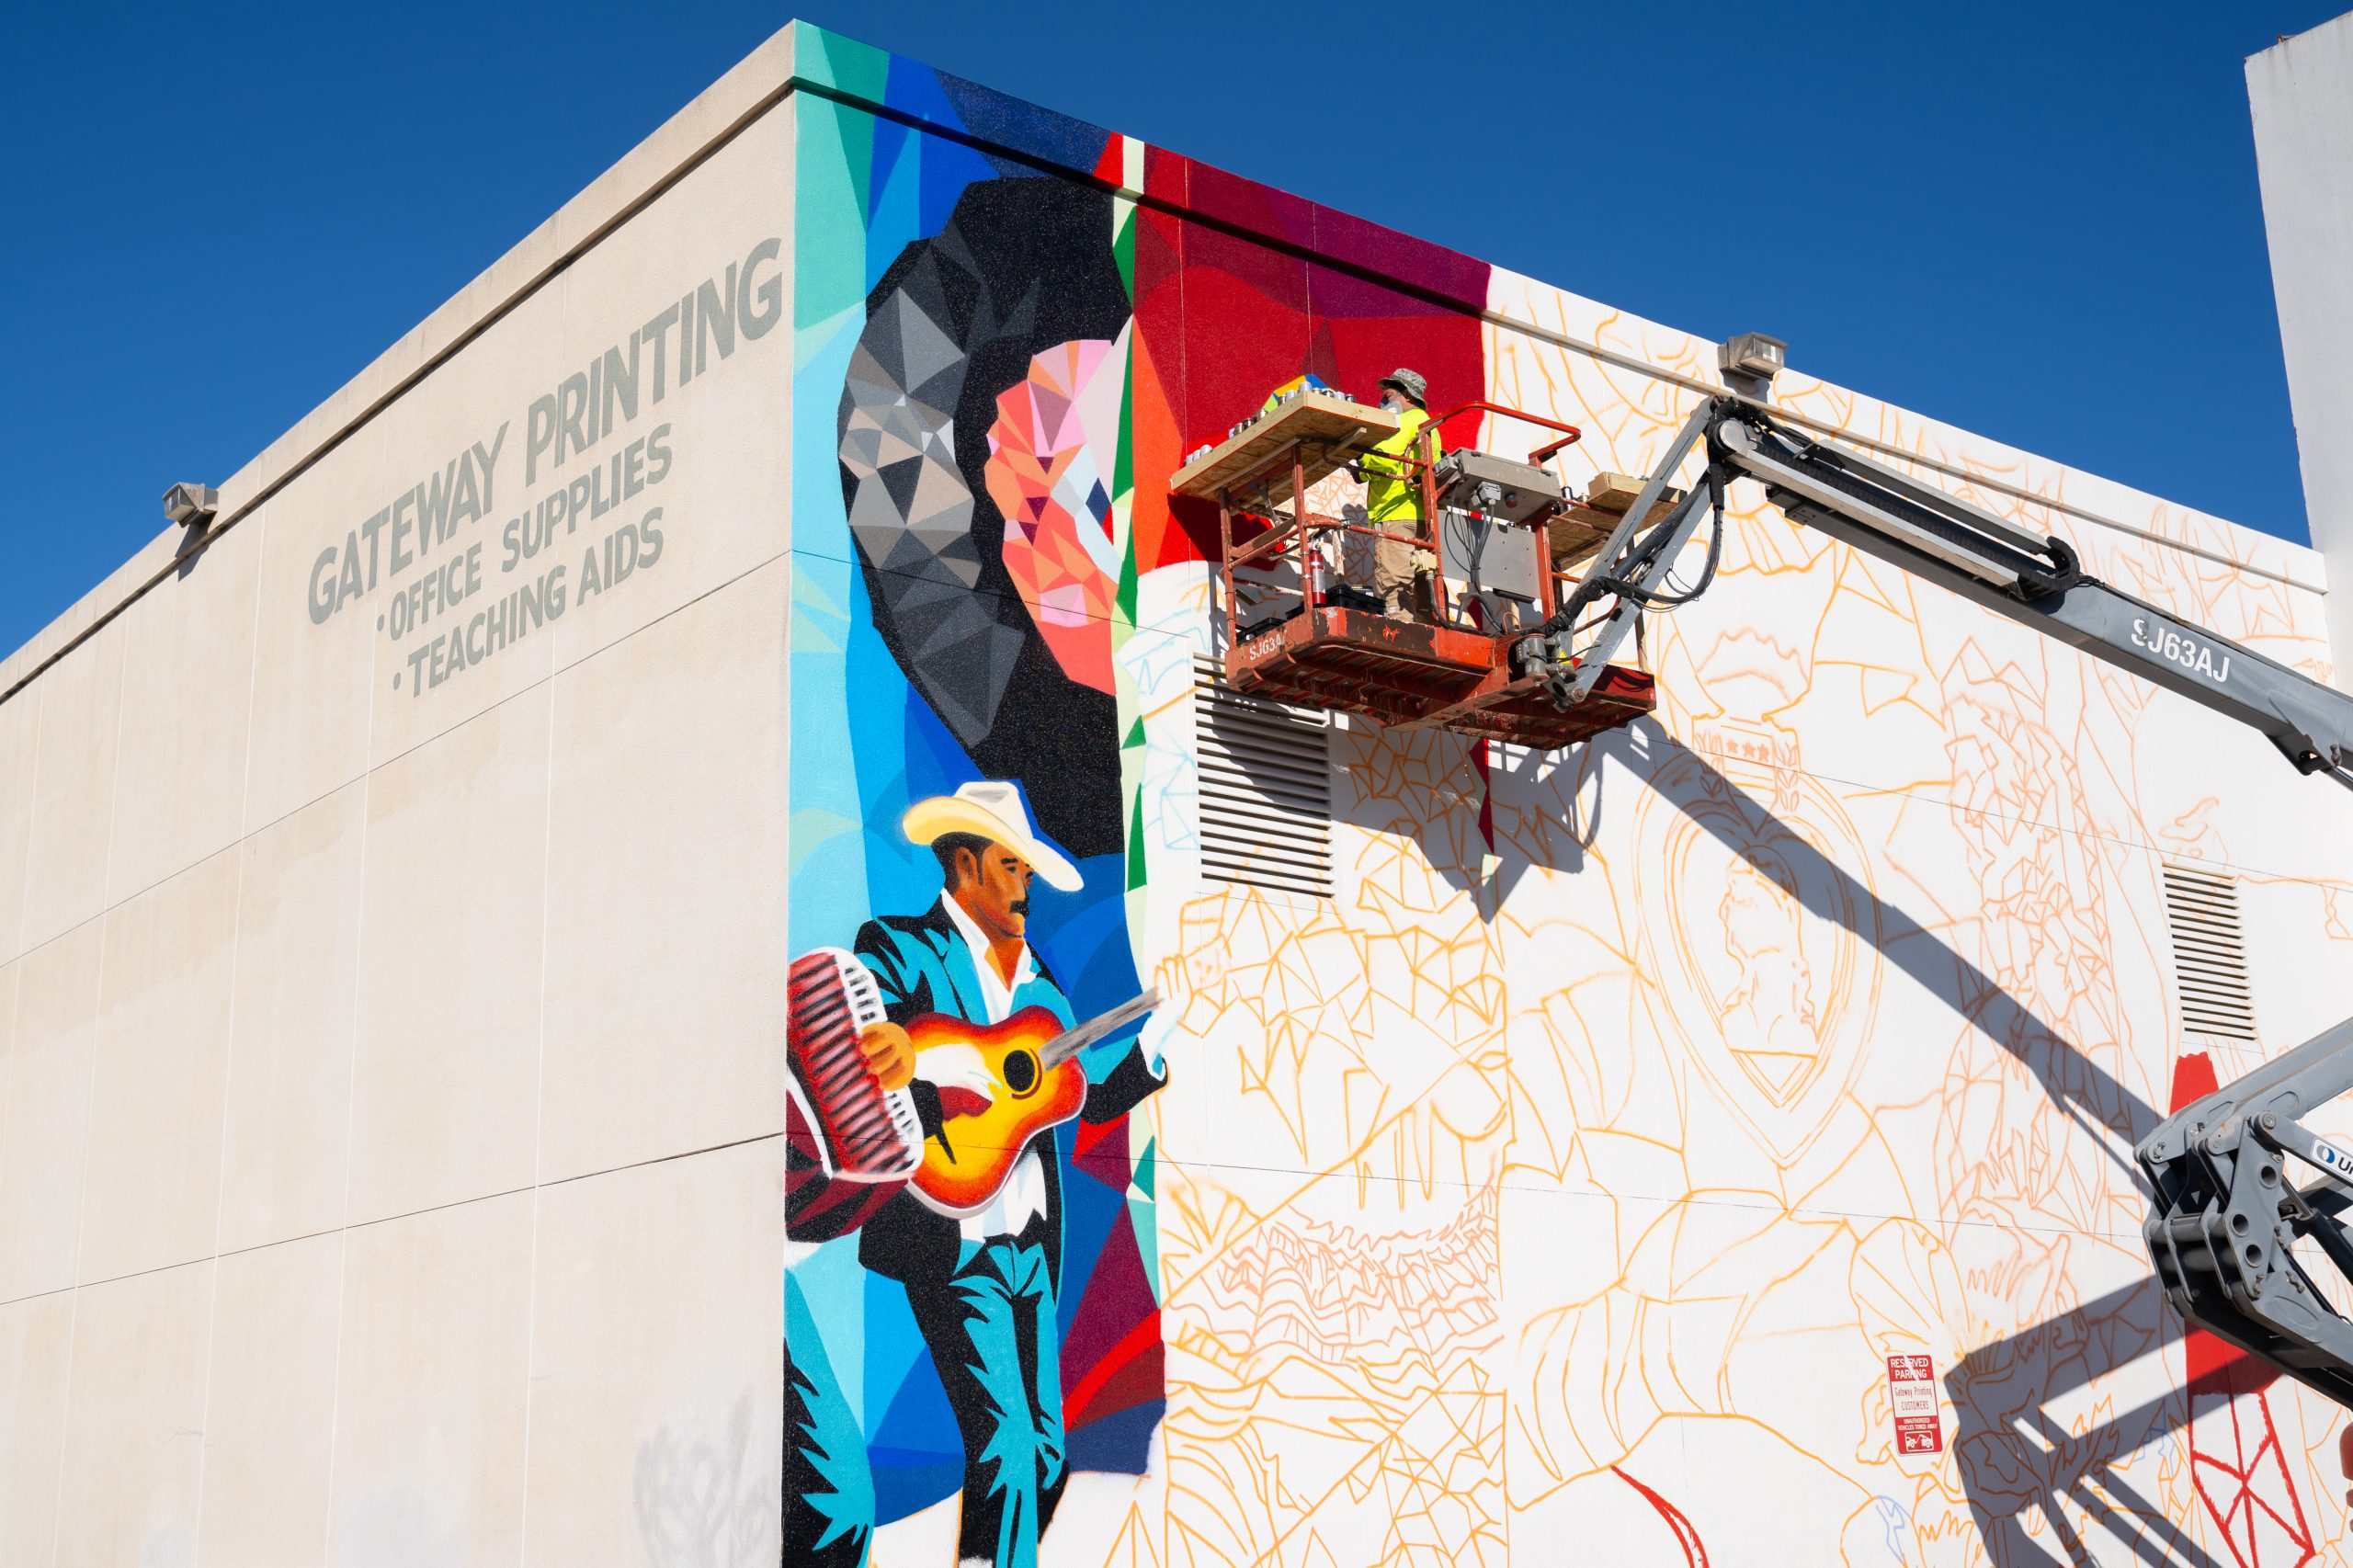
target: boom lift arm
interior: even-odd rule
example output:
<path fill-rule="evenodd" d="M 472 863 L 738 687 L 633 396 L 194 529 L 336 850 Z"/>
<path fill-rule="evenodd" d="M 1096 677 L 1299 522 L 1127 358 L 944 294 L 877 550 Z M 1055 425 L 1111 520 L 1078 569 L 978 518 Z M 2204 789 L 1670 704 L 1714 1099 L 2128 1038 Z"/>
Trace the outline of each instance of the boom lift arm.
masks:
<path fill-rule="evenodd" d="M 1645 608 L 1672 608 L 1703 592 L 1716 567 L 1725 488 L 1736 478 L 1757 479 L 1770 502 L 1790 517 L 2258 730 L 2303 772 L 2329 772 L 2353 786 L 2353 698 L 2081 573 L 2074 550 L 2061 540 L 2040 536 L 1840 448 L 1812 438 L 1744 398 L 1720 395 L 1693 414 L 1587 573 L 1540 632 L 1521 641 L 1520 657 L 1544 672 L 1563 706 L 1580 701 Z M 1712 513 L 1715 523 L 1700 583 L 1678 593 L 1668 573 L 1701 520 Z M 1653 519 L 1649 517 L 1684 458 L 1704 439 L 1709 459 L 1703 480 Z M 1579 617 L 1604 605 L 1591 642 L 1571 645 Z"/>
<path fill-rule="evenodd" d="M 1516 646 L 1523 670 L 1542 675 L 1555 702 L 1570 708 L 1585 699 L 1645 608 L 1670 608 L 1703 593 L 1716 571 L 1728 484 L 1753 478 L 1786 516 L 2257 730 L 2299 768 L 2353 785 L 2353 698 L 2086 574 L 2065 541 L 2036 534 L 1794 427 L 1762 405 L 1784 345 L 1752 334 L 1724 346 L 1723 366 L 1735 392 L 1711 398 L 1693 414 L 1581 581 L 1541 628 Z M 2353 1287 L 2353 1240 L 2341 1217 L 2353 1204 L 2353 1154 L 2308 1131 L 2300 1119 L 2353 1089 L 2353 1020 L 2348 1020 L 2165 1119 L 2135 1150 L 2153 1191 L 2144 1236 L 2161 1284 L 2181 1316 L 2353 1409 L 2353 1324 L 2325 1301 L 2290 1244 L 2309 1237 Z M 1669 574 L 1704 517 L 1713 525 L 1699 582 L 1677 589 Z M 1705 444 L 1705 472 L 1686 495 L 1668 486 L 1693 449 Z M 2288 1156 L 2317 1175 L 2302 1187 L 2289 1176 Z"/>

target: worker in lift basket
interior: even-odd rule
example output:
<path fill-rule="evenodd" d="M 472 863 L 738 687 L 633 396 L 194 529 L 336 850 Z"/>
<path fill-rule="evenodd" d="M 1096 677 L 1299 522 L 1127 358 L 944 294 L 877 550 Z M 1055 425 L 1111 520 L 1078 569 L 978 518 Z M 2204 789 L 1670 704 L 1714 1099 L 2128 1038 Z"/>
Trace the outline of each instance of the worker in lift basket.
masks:
<path fill-rule="evenodd" d="M 1366 509 L 1369 525 L 1384 536 L 1374 540 L 1372 589 L 1381 599 L 1385 617 L 1412 619 L 1418 588 L 1436 569 L 1435 553 L 1412 542 L 1423 527 L 1422 471 L 1408 460 L 1417 454 L 1417 438 L 1428 423 L 1426 378 L 1414 369 L 1400 367 L 1380 381 L 1381 407 L 1400 415 L 1400 428 L 1349 465 L 1350 474 L 1367 485 Z M 1437 431 L 1431 430 L 1428 458 L 1434 463 L 1442 450 Z"/>

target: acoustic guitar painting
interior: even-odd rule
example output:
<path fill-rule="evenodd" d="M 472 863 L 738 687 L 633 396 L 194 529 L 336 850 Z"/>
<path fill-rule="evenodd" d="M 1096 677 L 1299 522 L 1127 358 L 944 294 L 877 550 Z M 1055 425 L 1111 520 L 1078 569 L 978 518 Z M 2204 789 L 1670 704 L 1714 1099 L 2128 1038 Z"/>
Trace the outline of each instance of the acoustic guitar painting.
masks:
<path fill-rule="evenodd" d="M 929 1048 L 968 1046 L 978 1055 L 990 1096 L 984 1105 L 980 1096 L 955 1085 L 941 1088 L 942 1127 L 923 1143 L 921 1162 L 909 1179 L 921 1202 L 941 1213 L 961 1219 L 980 1213 L 998 1195 L 1033 1136 L 1078 1116 L 1087 1091 L 1087 1078 L 1076 1053 L 1142 1018 L 1160 1004 L 1156 988 L 1069 1029 L 1043 1006 L 1026 1007 L 995 1027 L 937 1014 L 921 1016 L 905 1026 L 918 1059 Z"/>

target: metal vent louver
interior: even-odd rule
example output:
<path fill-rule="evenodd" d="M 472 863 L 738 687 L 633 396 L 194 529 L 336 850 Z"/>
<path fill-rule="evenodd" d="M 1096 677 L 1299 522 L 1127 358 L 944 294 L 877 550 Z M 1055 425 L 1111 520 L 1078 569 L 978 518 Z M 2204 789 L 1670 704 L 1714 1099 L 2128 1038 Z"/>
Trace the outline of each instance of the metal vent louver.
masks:
<path fill-rule="evenodd" d="M 1320 897 L 1333 895 L 1329 714 L 1252 698 L 1229 687 L 1216 661 L 1196 657 L 1195 698 L 1202 874 L 1211 880 Z"/>
<path fill-rule="evenodd" d="M 2234 878 L 2207 869 L 2165 863 L 2162 874 L 2184 1031 L 2250 1043 L 2256 1038 L 2236 884 Z"/>

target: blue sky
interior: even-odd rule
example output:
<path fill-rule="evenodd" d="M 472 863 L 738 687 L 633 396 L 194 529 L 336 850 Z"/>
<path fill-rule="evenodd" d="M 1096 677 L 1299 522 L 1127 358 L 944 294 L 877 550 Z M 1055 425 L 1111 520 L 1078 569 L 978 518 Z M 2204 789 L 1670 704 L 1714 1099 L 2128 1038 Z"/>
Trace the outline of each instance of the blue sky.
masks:
<path fill-rule="evenodd" d="M 1701 335 L 1774 331 L 1801 369 L 2298 541 L 2306 537 L 2244 86 L 2243 57 L 2325 19 L 2348 0 L 2194 5 L 1452 5 L 1400 12 L 1357 6 L 869 4 L 805 6 L 810 20 Z M 0 650 L 18 645 L 158 530 L 165 485 L 231 473 L 794 12 L 744 5 L 397 6 L 393 7 L 13 7 L 0 28 L 9 243 L 0 246 L 0 287 L 11 302 L 0 403 L 17 476 L 0 589 Z"/>

